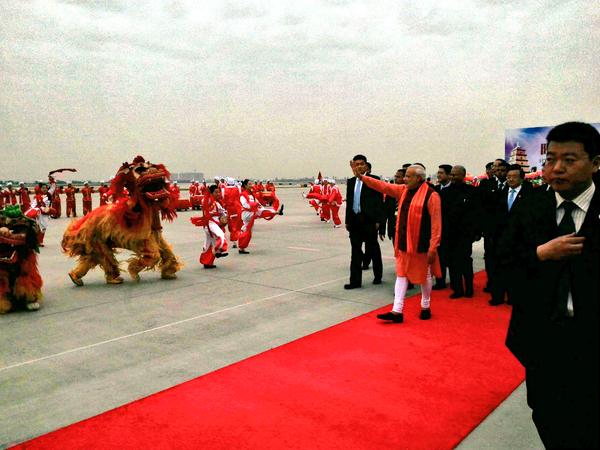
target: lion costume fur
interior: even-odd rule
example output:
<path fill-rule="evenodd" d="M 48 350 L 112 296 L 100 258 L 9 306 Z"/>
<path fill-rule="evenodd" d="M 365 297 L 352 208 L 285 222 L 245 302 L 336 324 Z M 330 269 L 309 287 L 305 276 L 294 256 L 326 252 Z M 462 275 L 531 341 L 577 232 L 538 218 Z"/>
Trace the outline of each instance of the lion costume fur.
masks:
<path fill-rule="evenodd" d="M 163 164 L 153 164 L 138 155 L 131 163 L 124 162 L 111 183 L 110 192 L 113 196 L 114 202 L 97 208 L 78 220 L 71 222 L 63 236 L 62 247 L 67 256 L 79 258 L 77 264 L 69 274 L 72 281 L 79 286 L 83 285 L 82 279 L 90 269 L 100 265 L 105 274 L 106 282 L 110 284 L 119 284 L 124 281 L 120 276 L 119 263 L 115 257 L 116 249 L 128 249 L 134 254 L 128 261 L 128 272 L 134 281 L 140 281 L 139 272 L 159 268 L 163 279 L 174 279 L 176 272 L 183 267 L 162 235 L 161 218 L 171 221 L 176 217 L 173 200 L 168 190 L 170 174 Z"/>

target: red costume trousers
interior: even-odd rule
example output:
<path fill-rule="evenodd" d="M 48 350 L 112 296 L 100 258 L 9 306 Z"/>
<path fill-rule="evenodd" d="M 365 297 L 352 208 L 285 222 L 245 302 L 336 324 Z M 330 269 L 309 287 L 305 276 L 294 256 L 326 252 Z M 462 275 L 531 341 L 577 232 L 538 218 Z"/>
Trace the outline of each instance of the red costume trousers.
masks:
<path fill-rule="evenodd" d="M 69 217 L 77 217 L 75 200 L 67 200 L 66 205 L 66 216 Z"/>
<path fill-rule="evenodd" d="M 212 265 L 215 259 L 215 252 L 222 253 L 227 251 L 228 246 L 223 229 L 216 223 L 210 220 L 207 227 L 205 227 L 206 238 L 203 250 L 199 260 L 202 265 Z"/>
<path fill-rule="evenodd" d="M 341 225 L 341 221 L 339 216 L 339 212 L 340 206 L 335 205 L 331 204 L 333 205 L 330 205 L 331 215 L 333 219 L 334 225 Z"/>
<path fill-rule="evenodd" d="M 330 205 L 327 201 L 323 201 L 321 204 L 321 213 L 320 217 L 325 220 L 330 220 L 331 216 L 331 209 Z"/>
<path fill-rule="evenodd" d="M 85 215 L 90 212 L 92 211 L 92 201 L 91 199 L 89 200 L 83 200 L 83 215 Z"/>

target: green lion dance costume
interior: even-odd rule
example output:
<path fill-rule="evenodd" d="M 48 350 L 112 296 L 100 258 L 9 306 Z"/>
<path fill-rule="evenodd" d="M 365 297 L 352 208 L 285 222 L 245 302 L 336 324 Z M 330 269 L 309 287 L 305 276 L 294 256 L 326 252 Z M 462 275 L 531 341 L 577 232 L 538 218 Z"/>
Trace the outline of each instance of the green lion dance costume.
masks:
<path fill-rule="evenodd" d="M 38 269 L 37 254 L 38 250 L 38 236 L 39 228 L 36 222 L 23 215 L 18 204 L 7 207 L 0 211 L 0 314 L 6 313 L 14 309 L 23 308 L 32 311 L 39 310 L 42 299 L 41 289 L 43 282 Z"/>

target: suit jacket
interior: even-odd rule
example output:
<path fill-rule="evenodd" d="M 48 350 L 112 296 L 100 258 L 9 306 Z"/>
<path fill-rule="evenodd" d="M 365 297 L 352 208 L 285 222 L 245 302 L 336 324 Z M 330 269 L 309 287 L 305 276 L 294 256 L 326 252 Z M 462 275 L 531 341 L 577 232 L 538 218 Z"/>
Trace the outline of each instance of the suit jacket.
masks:
<path fill-rule="evenodd" d="M 385 221 L 385 214 L 382 194 L 368 187 L 363 184 L 361 190 L 360 206 L 361 212 L 358 217 L 353 211 L 354 191 L 356 183 L 356 176 L 347 180 L 346 204 L 345 223 L 350 226 L 358 221 L 369 223 L 376 223 L 383 224 Z M 378 179 L 380 178 L 374 175 L 368 175 L 373 178 Z"/>
<path fill-rule="evenodd" d="M 584 247 L 577 266 L 577 271 L 572 274 L 572 289 L 575 317 L 566 319 L 556 318 L 554 314 L 557 300 L 558 282 L 566 261 L 539 261 L 536 254 L 537 247 L 559 236 L 558 226 L 556 222 L 556 201 L 554 192 L 536 188 L 515 212 L 500 240 L 498 251 L 498 265 L 519 267 L 519 279 L 514 280 L 515 292 L 513 299 L 513 309 L 506 342 L 507 346 L 525 367 L 545 367 L 550 361 L 574 355 L 598 368 L 598 332 L 600 288 L 600 189 L 596 188 L 583 224 L 578 234 L 585 237 Z"/>
<path fill-rule="evenodd" d="M 449 187 L 443 190 L 444 196 L 442 199 L 442 204 L 443 238 L 453 242 L 473 242 L 481 232 L 481 203 L 479 193 L 475 187 L 464 183 L 460 184 L 453 184 Z M 446 214 L 444 218 L 444 210 Z"/>
<path fill-rule="evenodd" d="M 480 198 L 482 215 L 480 220 L 482 231 L 486 236 L 491 236 L 496 230 L 496 215 L 498 207 L 498 204 L 506 188 L 502 189 L 499 189 L 498 184 L 498 180 L 495 178 L 481 180 L 477 188 Z"/>
<path fill-rule="evenodd" d="M 385 220 L 379 230 L 379 235 L 385 235 L 387 229 L 387 234 L 389 239 L 393 239 L 395 234 L 396 221 L 397 217 L 398 201 L 395 197 L 388 195 L 384 199 Z"/>
<path fill-rule="evenodd" d="M 512 207 L 509 212 L 508 205 L 508 197 L 510 188 L 498 191 L 498 196 L 494 218 L 494 228 L 495 234 L 499 239 L 499 237 L 507 226 L 510 218 L 516 214 L 518 210 L 533 191 L 533 187 L 529 184 L 523 183 L 519 192 L 515 198 Z"/>
<path fill-rule="evenodd" d="M 442 238 L 441 245 L 445 244 L 450 236 L 449 235 L 449 229 L 448 225 L 449 215 L 449 202 L 446 196 L 448 193 L 451 185 L 446 187 L 443 190 L 439 184 L 434 186 L 434 190 L 440 195 L 441 204 L 442 222 Z"/>

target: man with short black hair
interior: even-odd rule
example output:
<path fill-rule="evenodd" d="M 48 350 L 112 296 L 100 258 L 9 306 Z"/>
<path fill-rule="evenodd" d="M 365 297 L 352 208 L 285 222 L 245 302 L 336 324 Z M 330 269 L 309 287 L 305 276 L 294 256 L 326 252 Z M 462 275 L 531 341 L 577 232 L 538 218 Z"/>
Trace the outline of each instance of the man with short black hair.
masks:
<path fill-rule="evenodd" d="M 513 164 L 508 167 L 507 176 L 507 191 L 502 194 L 498 203 L 495 218 L 496 225 L 495 229 L 494 242 L 500 242 L 503 234 L 507 226 L 510 219 L 516 212 L 525 199 L 531 194 L 533 187 L 528 183 L 524 183 L 525 175 L 522 167 L 517 164 Z M 492 298 L 489 301 L 489 305 L 496 306 L 504 304 L 505 300 L 505 295 L 508 295 L 508 303 L 512 305 L 513 287 L 513 282 L 517 277 L 519 268 L 514 266 L 510 267 L 499 267 L 495 264 L 496 269 L 491 287 Z"/>
<path fill-rule="evenodd" d="M 362 270 L 368 270 L 372 260 L 372 256 L 367 250 L 365 245 L 365 249 L 363 253 L 362 266 Z M 386 224 L 386 220 L 379 224 L 378 235 L 381 241 L 383 241 L 385 236 Z M 366 164 L 367 166 L 367 170 L 365 175 L 370 175 L 372 171 L 372 164 L 368 160 Z M 384 200 L 384 208 L 387 217 L 387 210 L 385 204 L 385 197 Z"/>
<path fill-rule="evenodd" d="M 385 218 L 385 214 L 383 206 L 383 196 L 378 192 L 364 185 L 360 179 L 355 176 L 347 180 L 346 207 L 345 225 L 348 231 L 351 244 L 350 281 L 344 285 L 344 289 L 354 289 L 362 286 L 362 267 L 363 257 L 362 244 L 365 243 L 365 253 L 370 254 L 373 264 L 374 279 L 372 284 L 381 284 L 383 271 L 381 252 L 378 241 L 378 231 Z M 357 171 L 362 175 L 368 172 L 367 159 L 364 155 L 355 155 L 352 161 Z M 373 178 L 380 179 L 376 176 L 369 175 Z"/>
<path fill-rule="evenodd" d="M 497 183 L 498 190 L 502 190 L 506 188 L 506 178 L 509 165 L 505 160 L 501 159 L 496 159 L 494 163 L 494 172 Z"/>
<path fill-rule="evenodd" d="M 386 218 L 384 230 L 384 235 L 387 229 L 387 235 L 390 240 L 394 241 L 396 223 L 398 211 L 398 200 L 394 197 L 386 194 L 384 202 L 384 206 L 386 214 Z M 397 184 L 400 185 L 404 184 L 405 169 L 398 169 L 395 174 L 393 180 L 393 184 Z"/>
<path fill-rule="evenodd" d="M 443 228 L 446 228 L 448 263 L 451 287 L 453 291 L 449 298 L 456 299 L 463 297 L 472 298 L 474 294 L 473 289 L 472 243 L 480 237 L 481 230 L 480 225 L 480 201 L 476 188 L 465 183 L 466 169 L 462 166 L 456 165 L 452 167 L 450 176 L 451 180 L 451 185 L 448 189 L 444 199 L 446 206 L 446 219 L 443 224 Z"/>
<path fill-rule="evenodd" d="M 514 281 L 519 287 L 513 299 L 514 304 L 506 344 L 526 369 L 527 401 L 533 412 L 532 417 L 546 448 L 599 448 L 598 413 L 598 366 L 600 358 L 598 333 L 600 288 L 600 194 L 592 180 L 600 165 L 600 133 L 591 125 L 578 122 L 569 122 L 554 127 L 547 136 L 547 157 L 543 174 L 553 190 L 549 195 L 532 195 L 515 213 L 502 237 L 499 249 L 499 265 L 518 267 L 522 278 Z"/>
<path fill-rule="evenodd" d="M 506 172 L 508 165 L 504 159 L 498 158 L 493 162 L 486 164 L 486 172 L 489 178 L 483 180 L 479 183 L 478 190 L 482 208 L 481 226 L 484 242 L 484 253 L 485 269 L 487 277 L 487 283 L 484 292 L 491 292 L 492 288 L 495 267 L 494 262 L 497 246 L 494 239 L 496 232 L 496 217 L 498 205 L 503 194 L 502 190 L 506 181 Z M 495 175 L 498 171 L 498 176 Z"/>
<path fill-rule="evenodd" d="M 451 186 L 450 177 L 452 166 L 448 164 L 443 164 L 438 167 L 437 178 L 438 184 L 434 186 L 435 191 L 440 195 L 442 216 L 442 233 L 440 245 L 438 248 L 438 254 L 440 262 L 441 273 L 441 277 L 437 278 L 434 286 L 433 287 L 434 290 L 446 289 L 446 279 L 448 251 L 447 247 L 450 237 L 443 224 L 445 219 L 448 220 L 448 207 L 447 203 L 444 199 L 448 189 Z"/>

